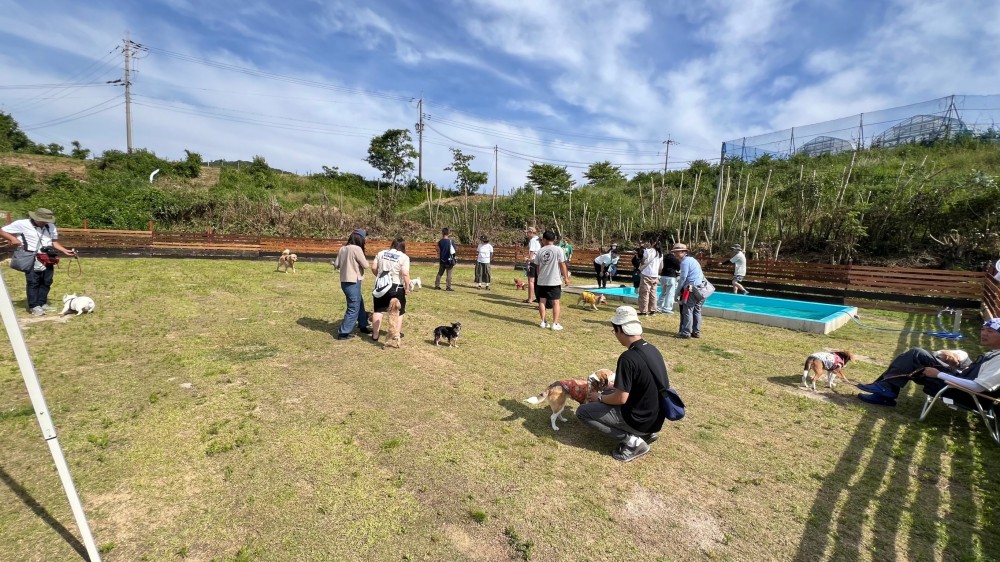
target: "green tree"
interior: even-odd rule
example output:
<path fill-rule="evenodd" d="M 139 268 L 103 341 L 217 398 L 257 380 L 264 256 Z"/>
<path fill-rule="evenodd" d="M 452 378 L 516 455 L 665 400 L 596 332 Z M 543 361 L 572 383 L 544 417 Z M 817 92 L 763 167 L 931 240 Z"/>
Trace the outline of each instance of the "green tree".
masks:
<path fill-rule="evenodd" d="M 460 149 L 450 148 L 453 155 L 453 164 L 443 169 L 446 171 L 452 171 L 456 173 L 456 177 L 455 184 L 461 193 L 467 196 L 479 190 L 488 180 L 488 174 L 485 172 L 480 172 L 472 171 L 469 165 L 471 161 L 475 159 L 475 155 L 464 155 Z"/>
<path fill-rule="evenodd" d="M 543 164 L 533 163 L 530 168 L 527 176 L 529 185 L 545 195 L 566 196 L 573 187 L 575 182 L 567 171 L 566 167 L 561 167 L 549 164 Z"/>
<path fill-rule="evenodd" d="M 55 156 L 59 156 L 63 155 L 64 146 L 63 146 L 53 142 L 48 144 L 46 148 L 47 151 L 46 154 Z"/>
<path fill-rule="evenodd" d="M 18 123 L 8 114 L 0 112 L 0 152 L 35 152 L 35 145 L 19 127 Z"/>
<path fill-rule="evenodd" d="M 73 148 L 70 155 L 71 158 L 83 160 L 87 159 L 90 155 L 91 151 L 92 150 L 83 148 L 80 142 L 74 139 L 71 144 Z"/>
<path fill-rule="evenodd" d="M 374 168 L 382 172 L 382 177 L 390 184 L 387 195 L 380 189 L 378 193 L 378 201 L 379 209 L 383 219 L 388 219 L 395 210 L 398 201 L 399 181 L 414 169 L 414 160 L 418 155 L 412 144 L 412 140 L 408 131 L 404 129 L 390 129 L 383 134 L 372 139 L 370 144 L 366 161 Z"/>
<path fill-rule="evenodd" d="M 592 163 L 583 175 L 588 181 L 590 185 L 594 185 L 614 183 L 624 183 L 626 178 L 618 166 L 614 166 L 608 161 Z"/>
<path fill-rule="evenodd" d="M 408 131 L 404 129 L 390 129 L 383 134 L 372 139 L 368 152 L 368 157 L 365 161 L 382 173 L 383 179 L 387 180 L 394 189 L 398 186 L 398 180 L 414 170 L 414 160 L 418 155 L 412 144 L 412 140 Z"/>

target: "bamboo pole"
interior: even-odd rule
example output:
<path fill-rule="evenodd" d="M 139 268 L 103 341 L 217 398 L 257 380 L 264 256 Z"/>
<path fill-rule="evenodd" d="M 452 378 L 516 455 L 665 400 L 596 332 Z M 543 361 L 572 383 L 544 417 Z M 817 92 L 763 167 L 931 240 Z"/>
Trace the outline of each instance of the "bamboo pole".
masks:
<path fill-rule="evenodd" d="M 761 226 L 762 214 L 766 200 L 770 181 L 773 170 L 769 169 L 758 212 L 757 225 L 749 248 L 754 248 L 756 243 L 757 237 Z"/>
<path fill-rule="evenodd" d="M 692 192 L 691 200 L 685 217 L 684 228 L 684 234 L 689 236 L 691 227 L 690 218 L 698 189 L 700 184 L 701 172 L 699 172 L 696 176 Z"/>

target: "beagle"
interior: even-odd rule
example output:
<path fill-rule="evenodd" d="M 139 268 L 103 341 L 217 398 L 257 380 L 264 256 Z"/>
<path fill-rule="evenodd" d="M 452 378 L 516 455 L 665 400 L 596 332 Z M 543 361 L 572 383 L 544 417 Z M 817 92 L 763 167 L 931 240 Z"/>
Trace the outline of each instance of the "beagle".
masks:
<path fill-rule="evenodd" d="M 536 396 L 535 395 L 524 400 L 530 404 L 539 404 L 547 400 L 552 411 L 551 424 L 553 431 L 559 431 L 555 421 L 568 421 L 562 415 L 567 399 L 572 398 L 581 404 L 586 402 L 591 391 L 602 391 L 613 386 L 615 381 L 615 372 L 609 369 L 599 369 L 589 375 L 587 379 L 570 379 L 553 382 L 546 390 Z"/>

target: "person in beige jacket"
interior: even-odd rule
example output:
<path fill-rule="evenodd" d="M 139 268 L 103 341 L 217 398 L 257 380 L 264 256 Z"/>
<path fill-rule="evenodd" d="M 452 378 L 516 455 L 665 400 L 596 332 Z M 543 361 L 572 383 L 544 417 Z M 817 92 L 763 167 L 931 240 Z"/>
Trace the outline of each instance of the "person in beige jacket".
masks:
<path fill-rule="evenodd" d="M 361 333 L 369 334 L 373 332 L 368 324 L 369 318 L 366 310 L 362 293 L 362 283 L 365 271 L 370 267 L 365 254 L 365 247 L 366 231 L 362 229 L 355 229 L 349 236 L 345 245 L 341 247 L 333 266 L 340 270 L 341 287 L 345 295 L 347 307 L 336 338 L 338 340 L 345 340 L 354 337 L 353 330 L 357 323 Z"/>

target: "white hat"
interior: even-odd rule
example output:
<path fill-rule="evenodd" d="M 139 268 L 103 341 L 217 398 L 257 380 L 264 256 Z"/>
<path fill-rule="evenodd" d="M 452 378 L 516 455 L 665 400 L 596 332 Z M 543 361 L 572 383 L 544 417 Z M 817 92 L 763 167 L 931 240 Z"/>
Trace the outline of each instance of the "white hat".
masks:
<path fill-rule="evenodd" d="M 612 324 L 622 327 L 623 332 L 627 335 L 632 336 L 638 336 L 642 334 L 642 328 L 636 310 L 630 306 L 624 305 L 617 308 L 615 314 L 611 320 Z"/>

